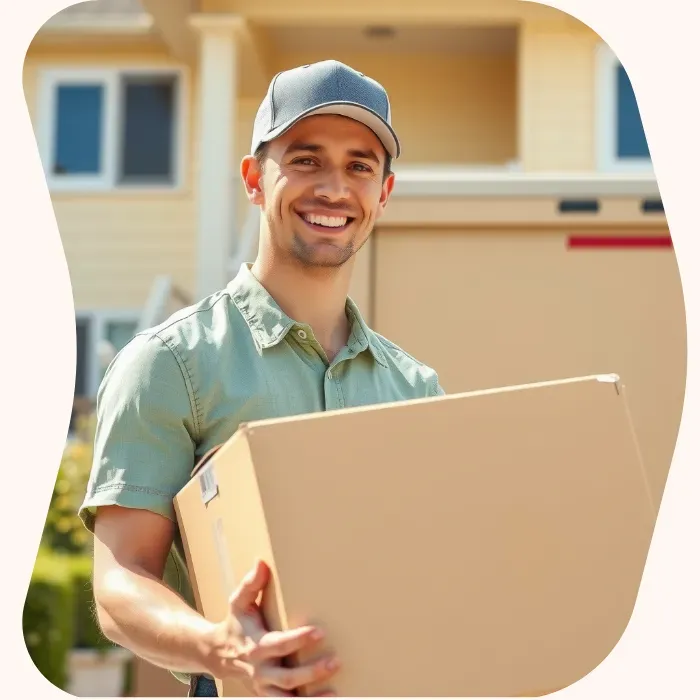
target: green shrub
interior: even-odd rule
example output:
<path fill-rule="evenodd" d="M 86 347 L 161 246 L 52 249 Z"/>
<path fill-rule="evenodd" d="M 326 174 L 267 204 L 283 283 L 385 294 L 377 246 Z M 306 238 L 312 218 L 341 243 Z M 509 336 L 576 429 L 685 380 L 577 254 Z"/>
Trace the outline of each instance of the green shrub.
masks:
<path fill-rule="evenodd" d="M 115 647 L 101 632 L 94 610 L 94 601 L 92 587 L 92 561 L 90 556 L 60 553 L 42 549 L 37 557 L 24 608 L 23 621 L 25 641 L 31 657 L 38 669 L 48 680 L 61 689 L 65 689 L 68 654 L 74 648 L 105 650 Z"/>
<path fill-rule="evenodd" d="M 74 439 L 67 443 L 61 461 L 45 524 L 40 550 L 36 560 L 23 612 L 23 624 L 25 640 L 30 656 L 41 673 L 54 685 L 65 690 L 67 680 L 67 662 L 69 652 L 73 649 L 106 650 L 115 647 L 102 633 L 96 620 L 92 582 L 92 562 L 91 537 L 77 516 L 77 511 L 84 498 L 92 460 L 95 419 L 91 416 L 81 421 Z"/>
<path fill-rule="evenodd" d="M 62 456 L 45 524 L 42 540 L 43 545 L 55 551 L 81 553 L 86 551 L 90 543 L 91 537 L 76 514 L 84 498 L 92 464 L 95 423 L 95 417 L 92 415 L 81 418 L 78 423 L 75 437 L 67 443 Z"/>
<path fill-rule="evenodd" d="M 41 552 L 37 559 L 25 603 L 23 614 L 23 625 L 25 641 L 29 654 L 37 668 L 51 683 L 61 689 L 65 689 L 67 680 L 67 658 L 75 638 L 76 612 L 74 585 L 70 564 L 61 557 L 57 557 Z"/>

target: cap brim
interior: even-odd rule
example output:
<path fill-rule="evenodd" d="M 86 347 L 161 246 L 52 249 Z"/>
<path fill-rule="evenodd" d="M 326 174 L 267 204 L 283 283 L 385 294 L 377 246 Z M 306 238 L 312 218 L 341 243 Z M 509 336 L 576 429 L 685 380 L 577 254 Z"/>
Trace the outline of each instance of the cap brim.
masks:
<path fill-rule="evenodd" d="M 343 116 L 356 120 L 369 128 L 376 134 L 391 157 L 396 160 L 400 154 L 400 144 L 395 132 L 378 114 L 368 108 L 356 103 L 344 102 L 330 102 L 304 112 L 292 120 L 281 125 L 266 134 L 261 143 L 268 142 L 279 137 L 304 118 L 317 115 L 328 114 Z"/>

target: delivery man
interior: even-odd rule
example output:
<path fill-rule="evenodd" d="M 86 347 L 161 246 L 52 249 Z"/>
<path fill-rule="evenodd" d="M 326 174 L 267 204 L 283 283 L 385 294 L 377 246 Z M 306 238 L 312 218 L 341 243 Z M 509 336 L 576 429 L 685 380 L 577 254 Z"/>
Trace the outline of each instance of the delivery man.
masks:
<path fill-rule="evenodd" d="M 325 61 L 279 73 L 272 81 L 254 122 L 251 154 L 242 160 L 240 172 L 250 202 L 261 209 L 259 252 L 254 264 L 244 264 L 227 287 L 133 338 L 111 363 L 98 393 L 94 463 L 80 517 L 94 536 L 94 593 L 99 623 L 108 639 L 187 682 L 192 696 L 217 696 L 212 678 L 237 677 L 257 696 L 290 696 L 312 681 L 331 681 L 342 660 L 325 657 L 313 664 L 285 669 L 280 660 L 318 642 L 324 631 L 311 626 L 282 632 L 266 630 L 256 601 L 268 582 L 269 570 L 261 561 L 232 592 L 228 617 L 210 622 L 195 611 L 183 566 L 171 583 L 165 573 L 171 551 L 183 562 L 173 503 L 174 496 L 187 482 L 194 465 L 208 450 L 230 439 L 241 422 L 386 402 L 442 395 L 436 372 L 369 328 L 348 294 L 355 256 L 368 239 L 386 207 L 394 185 L 391 164 L 400 151 L 386 91 L 379 83 L 337 61 Z"/>

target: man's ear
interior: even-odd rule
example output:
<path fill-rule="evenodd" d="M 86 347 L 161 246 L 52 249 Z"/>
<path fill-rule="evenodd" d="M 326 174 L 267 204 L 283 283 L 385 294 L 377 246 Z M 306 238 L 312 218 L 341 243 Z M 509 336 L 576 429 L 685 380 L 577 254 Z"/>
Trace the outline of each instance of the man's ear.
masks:
<path fill-rule="evenodd" d="M 379 203 L 379 208 L 377 212 L 377 218 L 381 217 L 385 210 L 394 187 L 395 181 L 395 176 L 393 172 L 391 172 L 384 182 L 382 187 L 382 191 Z"/>
<path fill-rule="evenodd" d="M 262 190 L 262 172 L 259 161 L 252 155 L 248 155 L 243 158 L 241 164 L 241 175 L 249 201 L 255 205 L 262 205 L 264 202 L 264 196 Z"/>

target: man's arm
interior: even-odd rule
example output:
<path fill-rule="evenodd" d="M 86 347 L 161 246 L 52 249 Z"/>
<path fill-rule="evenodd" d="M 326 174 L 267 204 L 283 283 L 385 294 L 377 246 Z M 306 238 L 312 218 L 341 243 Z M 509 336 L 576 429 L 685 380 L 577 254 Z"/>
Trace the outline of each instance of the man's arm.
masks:
<path fill-rule="evenodd" d="M 190 673 L 211 673 L 216 626 L 207 621 L 162 581 L 165 564 L 173 540 L 174 526 L 170 520 L 150 511 L 113 506 L 106 506 L 99 509 L 95 520 L 94 567 L 94 594 L 99 622 L 104 634 L 113 642 L 128 649 L 153 664 L 169 670 Z"/>
<path fill-rule="evenodd" d="M 195 674 L 207 673 L 217 678 L 238 677 L 257 695 L 289 696 L 300 687 L 331 676 L 337 667 L 329 667 L 327 658 L 293 669 L 283 668 L 280 660 L 315 643 L 319 631 L 312 626 L 281 632 L 267 632 L 257 603 L 269 580 L 269 570 L 261 562 L 232 593 L 226 619 L 208 622 L 162 581 L 176 526 L 173 497 L 188 481 L 194 462 L 194 446 L 201 432 L 194 409 L 196 402 L 175 353 L 158 337 L 138 336 L 119 354 L 108 370 L 98 395 L 98 421 L 93 469 L 80 516 L 94 536 L 94 594 L 100 626 L 109 639 L 150 662 L 167 670 Z"/>
<path fill-rule="evenodd" d="M 208 622 L 160 580 L 172 538 L 172 524 L 157 514 L 109 505 L 98 510 L 95 530 L 94 589 L 98 618 L 104 634 L 112 641 L 153 664 L 169 670 L 195 674 L 207 673 L 217 678 L 238 677 L 257 695 L 291 696 L 302 686 L 329 679 L 338 669 L 337 661 L 326 656 L 310 664 L 291 669 L 282 667 L 279 660 L 312 646 L 323 637 L 320 631 L 312 625 L 283 632 L 268 632 L 265 628 L 256 602 L 269 580 L 269 570 L 260 565 L 245 579 L 231 597 L 229 616 L 218 624 Z"/>
<path fill-rule="evenodd" d="M 163 582 L 162 578 L 175 533 L 176 521 L 173 497 L 188 481 L 195 459 L 195 445 L 200 437 L 201 428 L 194 408 L 196 397 L 186 379 L 177 350 L 157 335 L 142 334 L 133 339 L 118 355 L 110 366 L 98 391 L 96 431 L 92 472 L 85 499 L 80 510 L 81 519 L 94 535 L 94 595 L 100 626 L 108 638 L 158 666 L 187 673 L 209 672 L 209 635 L 213 627 Z"/>

